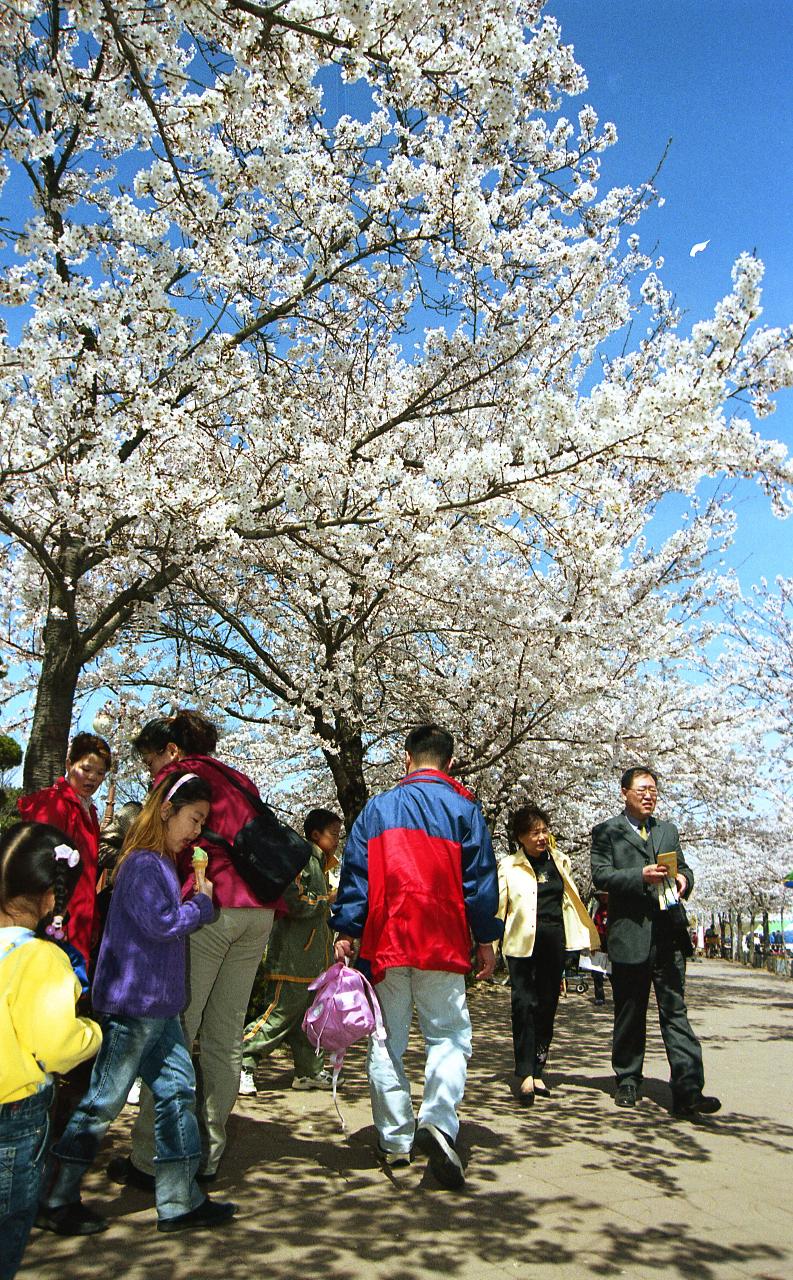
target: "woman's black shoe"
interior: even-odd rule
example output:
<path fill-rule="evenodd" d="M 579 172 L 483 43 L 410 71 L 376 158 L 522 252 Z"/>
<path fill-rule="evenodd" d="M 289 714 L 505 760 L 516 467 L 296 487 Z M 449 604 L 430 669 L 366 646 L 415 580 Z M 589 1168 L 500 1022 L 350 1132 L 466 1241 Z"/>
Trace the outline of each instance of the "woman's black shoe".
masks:
<path fill-rule="evenodd" d="M 112 1182 L 132 1187 L 153 1194 L 155 1190 L 155 1177 L 137 1168 L 132 1162 L 131 1157 L 115 1157 L 111 1159 L 107 1167 L 107 1175 Z"/>
<path fill-rule="evenodd" d="M 223 1224 L 231 1219 L 236 1212 L 237 1206 L 231 1202 L 212 1201 L 208 1196 L 199 1206 L 189 1212 L 169 1218 L 159 1219 L 157 1225 L 157 1230 L 161 1232 L 174 1232 L 202 1228 L 213 1228 Z"/>
<path fill-rule="evenodd" d="M 40 1205 L 35 1221 L 36 1226 L 62 1236 L 82 1236 L 95 1234 L 106 1231 L 108 1224 L 105 1219 L 86 1206 L 80 1201 L 55 1208 Z"/>

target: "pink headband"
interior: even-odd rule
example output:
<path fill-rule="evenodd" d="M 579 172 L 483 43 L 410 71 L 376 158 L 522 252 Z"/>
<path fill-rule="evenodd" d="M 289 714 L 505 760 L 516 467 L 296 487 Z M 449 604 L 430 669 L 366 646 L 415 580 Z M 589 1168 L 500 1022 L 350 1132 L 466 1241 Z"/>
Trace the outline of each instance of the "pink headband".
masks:
<path fill-rule="evenodd" d="M 199 775 L 192 773 L 187 773 L 178 779 L 170 789 L 165 797 L 164 803 L 169 802 L 176 792 L 183 784 L 192 779 L 198 778 Z"/>

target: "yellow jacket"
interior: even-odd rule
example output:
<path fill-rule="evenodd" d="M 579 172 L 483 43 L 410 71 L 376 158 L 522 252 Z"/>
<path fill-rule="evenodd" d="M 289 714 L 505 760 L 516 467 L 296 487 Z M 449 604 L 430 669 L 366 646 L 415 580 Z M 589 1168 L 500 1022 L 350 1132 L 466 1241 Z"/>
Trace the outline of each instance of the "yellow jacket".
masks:
<path fill-rule="evenodd" d="M 63 1073 L 97 1053 L 102 1037 L 100 1027 L 92 1020 L 76 1016 L 75 1005 L 81 989 L 65 953 L 53 943 L 31 937 L 27 930 L 0 927 L 0 1104 L 19 1100 L 35 1093 L 44 1085 L 49 1074 L 55 1072 Z M 26 933 L 27 940 L 13 947 Z"/>
<path fill-rule="evenodd" d="M 522 958 L 532 956 L 536 934 L 537 910 L 537 879 L 530 859 L 521 851 L 502 859 L 499 865 L 499 904 L 498 915 L 506 924 L 501 950 L 505 956 Z M 576 951 L 599 948 L 599 936 L 579 895 L 571 874 L 571 863 L 568 857 L 551 846 L 549 852 L 563 880 L 564 888 L 562 907 L 566 951 Z"/>

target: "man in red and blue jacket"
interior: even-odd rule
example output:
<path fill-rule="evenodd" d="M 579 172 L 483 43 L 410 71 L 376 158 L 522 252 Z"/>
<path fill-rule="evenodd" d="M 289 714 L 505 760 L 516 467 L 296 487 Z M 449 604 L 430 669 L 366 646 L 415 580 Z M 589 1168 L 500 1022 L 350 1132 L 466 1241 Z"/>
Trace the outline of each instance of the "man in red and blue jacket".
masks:
<path fill-rule="evenodd" d="M 345 848 L 338 893 L 330 924 L 339 934 L 335 950 L 337 960 L 352 954 L 354 939 L 360 939 L 360 957 L 370 965 L 388 1034 L 385 1044 L 371 1040 L 367 1062 L 374 1118 L 383 1158 L 392 1167 L 410 1162 L 414 1144 L 429 1156 L 431 1168 L 443 1186 L 460 1187 L 464 1182 L 463 1168 L 454 1146 L 459 1126 L 456 1112 L 464 1092 L 467 1064 L 471 1051 L 471 1024 L 466 1002 L 464 975 L 470 970 L 471 934 L 477 945 L 477 979 L 491 976 L 495 963 L 493 944 L 502 934 L 503 923 L 495 917 L 498 906 L 497 871 L 490 836 L 481 811 L 471 792 L 449 775 L 454 739 L 437 725 L 421 725 L 406 738 L 406 775 L 394 788 L 370 800 L 352 827 Z M 415 1006 L 427 1053 L 424 1093 L 417 1126 L 402 1061 Z"/>

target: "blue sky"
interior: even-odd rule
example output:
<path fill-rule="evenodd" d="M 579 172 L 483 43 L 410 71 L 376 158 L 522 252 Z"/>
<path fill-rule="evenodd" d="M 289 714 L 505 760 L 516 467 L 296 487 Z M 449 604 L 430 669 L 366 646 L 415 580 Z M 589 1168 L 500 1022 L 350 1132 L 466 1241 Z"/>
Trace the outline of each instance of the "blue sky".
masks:
<path fill-rule="evenodd" d="M 656 184 L 666 203 L 643 218 L 638 228 L 644 249 L 656 248 L 666 261 L 661 274 L 690 323 L 709 313 L 717 300 L 730 290 L 730 267 L 741 251 L 756 251 L 766 266 L 763 322 L 775 326 L 793 322 L 793 229 L 790 209 L 793 173 L 793 0 L 578 0 L 551 0 L 546 9 L 560 21 L 565 42 L 572 44 L 590 82 L 584 99 L 618 127 L 619 141 L 603 159 L 603 186 L 649 179 L 671 138 L 671 148 Z M 744 587 L 761 577 L 793 573 L 793 521 L 780 522 L 770 514 L 765 498 L 752 484 L 738 484 L 734 498 L 740 527 L 728 562 L 737 568 Z M 793 392 L 781 396 L 777 413 L 757 425 L 764 436 L 782 440 L 793 450 Z M 709 248 L 692 259 L 688 254 L 693 244 L 710 239 Z"/>

